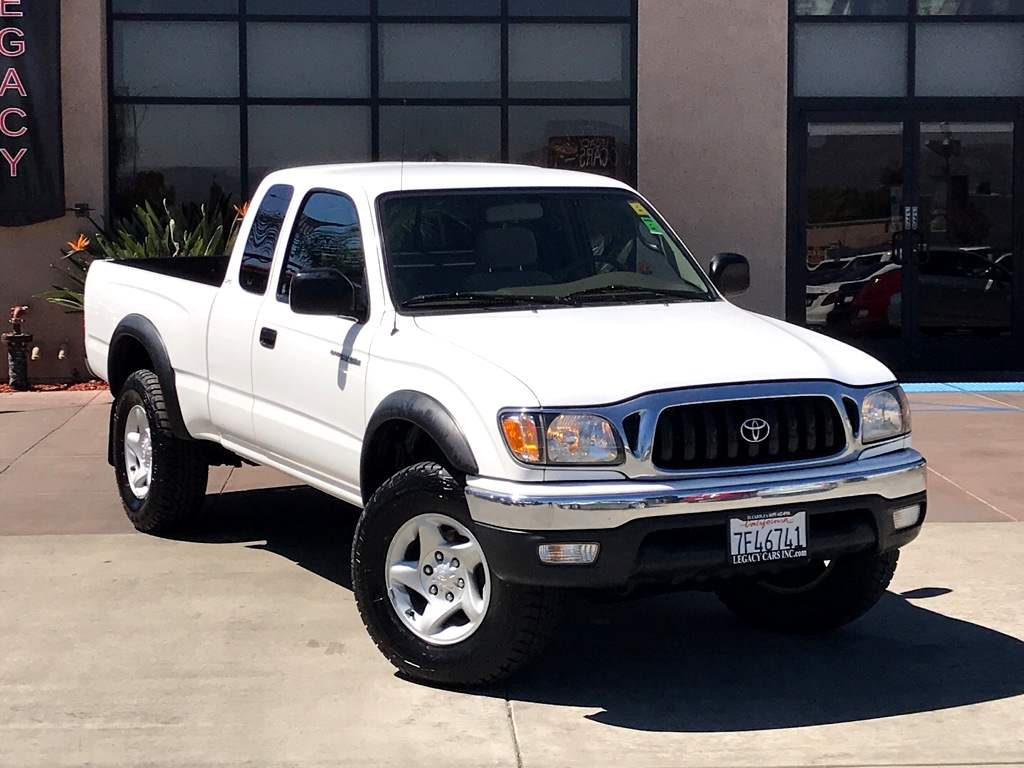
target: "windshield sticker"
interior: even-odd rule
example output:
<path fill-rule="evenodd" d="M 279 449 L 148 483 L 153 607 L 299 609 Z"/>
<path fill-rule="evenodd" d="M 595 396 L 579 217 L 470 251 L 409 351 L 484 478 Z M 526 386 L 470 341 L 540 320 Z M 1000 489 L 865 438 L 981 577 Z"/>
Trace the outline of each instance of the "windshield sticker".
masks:
<path fill-rule="evenodd" d="M 629 203 L 629 206 L 640 216 L 650 216 L 650 215 L 646 208 L 639 202 L 634 201 Z"/>
<path fill-rule="evenodd" d="M 644 216 L 641 216 L 641 219 L 651 234 L 663 236 L 665 232 L 657 221 L 648 215 Z"/>

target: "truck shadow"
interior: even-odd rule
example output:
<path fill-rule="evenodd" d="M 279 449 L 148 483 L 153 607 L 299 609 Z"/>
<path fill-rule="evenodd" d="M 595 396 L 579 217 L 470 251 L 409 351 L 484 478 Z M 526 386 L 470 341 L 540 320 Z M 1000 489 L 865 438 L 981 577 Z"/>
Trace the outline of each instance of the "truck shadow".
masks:
<path fill-rule="evenodd" d="M 865 617 L 844 630 L 825 636 L 783 636 L 753 630 L 740 623 L 708 593 L 682 593 L 624 601 L 573 600 L 565 620 L 541 661 L 503 687 L 482 694 L 519 701 L 571 706 L 599 710 L 587 718 L 616 727 L 659 732 L 739 732 L 859 721 L 1000 700 L 1024 694 L 1024 641 L 987 627 L 944 615 L 924 605 L 953 591 L 946 587 L 923 585 L 900 595 L 891 592 Z M 305 486 L 227 493 L 210 498 L 203 521 L 181 538 L 207 542 L 244 542 L 286 559 L 349 590 L 349 555 L 357 511 Z M 950 604 L 938 599 L 936 609 Z"/>

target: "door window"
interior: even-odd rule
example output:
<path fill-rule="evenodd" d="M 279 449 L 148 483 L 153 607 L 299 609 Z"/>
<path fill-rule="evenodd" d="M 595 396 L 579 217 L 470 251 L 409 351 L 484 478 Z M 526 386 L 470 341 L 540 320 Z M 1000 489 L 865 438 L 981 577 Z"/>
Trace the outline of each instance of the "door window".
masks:
<path fill-rule="evenodd" d="M 903 160 L 903 129 L 900 123 L 813 123 L 809 125 L 805 202 L 807 213 L 806 236 L 806 282 L 805 321 L 810 327 L 849 340 L 900 335 L 901 321 L 900 247 L 902 234 Z"/>
<path fill-rule="evenodd" d="M 339 193 L 329 192 L 314 192 L 307 197 L 297 218 L 277 289 L 277 299 L 283 302 L 288 302 L 291 280 L 295 274 L 312 269 L 333 268 L 345 275 L 356 286 L 357 294 L 362 297 L 361 305 L 365 307 L 365 264 L 361 233 L 357 212 L 351 199 Z"/>
<path fill-rule="evenodd" d="M 1003 335 L 1011 331 L 1014 252 L 1013 127 L 1011 123 L 922 123 L 920 131 L 920 180 L 921 248 L 919 252 L 917 322 L 919 330 L 930 335 Z"/>
<path fill-rule="evenodd" d="M 267 286 L 275 248 L 289 204 L 293 194 L 293 188 L 288 185 L 274 185 L 268 190 L 260 204 L 247 239 L 241 262 L 238 280 L 243 289 L 252 293 L 263 294 Z"/>

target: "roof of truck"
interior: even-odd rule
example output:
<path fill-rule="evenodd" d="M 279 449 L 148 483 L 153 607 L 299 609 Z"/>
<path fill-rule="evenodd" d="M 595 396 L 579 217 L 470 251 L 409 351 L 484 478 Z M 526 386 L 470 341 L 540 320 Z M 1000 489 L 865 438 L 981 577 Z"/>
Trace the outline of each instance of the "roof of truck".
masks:
<path fill-rule="evenodd" d="M 526 187 L 578 187 L 631 189 L 627 185 L 614 179 L 590 173 L 507 164 L 448 162 L 379 162 L 373 163 L 324 165 L 293 168 L 276 171 L 265 178 L 265 183 L 332 188 L 335 184 L 342 188 L 362 187 L 372 197 L 390 192 L 422 190 Z"/>

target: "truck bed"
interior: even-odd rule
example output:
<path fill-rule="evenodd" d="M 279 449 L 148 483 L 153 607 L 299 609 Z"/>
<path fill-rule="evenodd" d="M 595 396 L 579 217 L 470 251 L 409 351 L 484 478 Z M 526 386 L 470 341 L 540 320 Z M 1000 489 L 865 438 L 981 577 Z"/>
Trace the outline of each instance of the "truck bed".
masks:
<path fill-rule="evenodd" d="M 144 258 L 120 260 L 116 264 L 144 270 L 168 276 L 218 287 L 222 284 L 228 265 L 229 255 L 204 257 L 198 256 L 185 256 L 161 258 Z"/>

